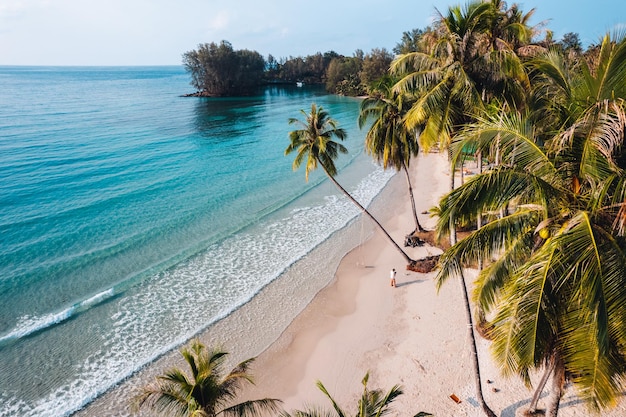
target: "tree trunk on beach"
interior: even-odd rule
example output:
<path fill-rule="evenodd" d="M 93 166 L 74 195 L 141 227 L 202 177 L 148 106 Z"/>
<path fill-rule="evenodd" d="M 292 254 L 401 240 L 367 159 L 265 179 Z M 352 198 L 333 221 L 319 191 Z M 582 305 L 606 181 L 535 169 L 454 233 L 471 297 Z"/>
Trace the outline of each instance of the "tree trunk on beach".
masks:
<path fill-rule="evenodd" d="M 537 414 L 537 408 L 538 402 L 544 389 L 549 378 L 552 374 L 554 367 L 554 363 L 551 361 L 547 363 L 543 374 L 536 388 L 530 403 L 529 406 L 528 413 L 532 415 Z"/>
<path fill-rule="evenodd" d="M 450 234 L 449 238 L 450 240 L 450 245 L 453 246 L 456 244 L 457 240 L 455 218 L 453 211 L 450 216 L 450 222 L 449 226 Z M 450 164 L 450 192 L 454 191 L 455 187 L 455 164 L 453 163 L 451 150 L 452 149 L 448 148 L 448 157 Z"/>
<path fill-rule="evenodd" d="M 474 334 L 474 329 L 469 299 L 464 276 L 462 270 L 461 273 L 460 280 L 463 294 L 466 313 L 468 324 L 468 336 L 471 343 L 472 353 L 471 355 L 474 368 L 474 372 L 476 388 L 476 396 L 480 405 L 487 417 L 496 417 L 496 415 L 485 402 L 482 390 L 482 383 L 480 371 L 476 341 Z"/>
<path fill-rule="evenodd" d="M 413 215 L 415 223 L 415 229 L 413 233 L 418 232 L 423 232 L 424 230 L 418 220 L 417 211 L 413 192 L 412 185 L 408 169 L 405 162 L 403 160 L 402 165 L 406 176 L 408 187 L 410 200 L 411 202 Z"/>
<path fill-rule="evenodd" d="M 560 401 L 564 393 L 565 379 L 565 368 L 563 362 L 558 354 L 555 354 L 552 359 L 554 362 L 554 368 L 552 374 L 552 387 L 546 412 L 546 416 L 551 417 L 557 417 L 560 405 Z"/>
<path fill-rule="evenodd" d="M 482 151 L 479 150 L 477 153 L 477 167 L 478 175 L 482 174 L 483 170 L 482 157 Z M 482 226 L 482 212 L 477 213 L 477 230 L 481 228 Z M 482 257 L 479 257 L 478 262 L 478 270 L 482 272 L 483 266 L 483 261 Z"/>
<path fill-rule="evenodd" d="M 409 257 L 399 245 L 398 245 L 384 228 L 372 214 L 355 199 L 338 183 L 334 177 L 329 174 L 326 170 L 324 170 L 327 175 L 330 179 L 341 192 L 345 195 L 365 214 L 376 224 L 388 239 L 402 255 L 405 259 L 409 265 L 415 264 L 415 261 Z M 323 168 L 325 166 L 319 161 L 318 161 Z"/>

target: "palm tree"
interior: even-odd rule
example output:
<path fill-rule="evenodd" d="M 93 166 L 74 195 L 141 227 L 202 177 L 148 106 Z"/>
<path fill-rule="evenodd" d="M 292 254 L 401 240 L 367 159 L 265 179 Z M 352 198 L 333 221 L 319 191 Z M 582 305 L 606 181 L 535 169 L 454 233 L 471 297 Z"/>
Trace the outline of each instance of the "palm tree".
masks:
<path fill-rule="evenodd" d="M 506 204 L 516 208 L 510 215 L 493 221 L 453 247 L 442 256 L 439 283 L 460 271 L 462 266 L 480 259 L 494 262 L 478 275 L 475 297 L 487 311 L 492 310 L 491 330 L 494 352 L 505 373 L 519 375 L 530 384 L 529 370 L 543 366 L 552 374 L 553 386 L 547 414 L 556 417 L 565 384 L 570 381 L 584 400 L 595 410 L 610 407 L 621 393 L 621 381 L 626 372 L 626 330 L 623 325 L 626 314 L 626 240 L 624 236 L 626 205 L 626 178 L 622 147 L 626 122 L 626 89 L 622 81 L 626 75 L 626 42 L 623 37 L 615 40 L 605 37 L 601 47 L 599 65 L 594 68 L 580 62 L 581 72 L 571 73 L 557 54 L 551 53 L 532 62 L 540 115 L 516 116 L 506 115 L 481 121 L 464 132 L 466 139 L 481 148 L 498 134 L 503 146 L 504 166 L 474 178 L 441 201 L 439 227 L 445 230 L 450 213 L 468 217 L 482 211 L 494 211 Z M 543 380 L 534 396 L 530 411 L 534 411 Z M 540 116 L 545 123 L 535 129 Z"/>
<path fill-rule="evenodd" d="M 377 389 L 372 391 L 367 388 L 369 374 L 368 372 L 362 380 L 363 388 L 363 392 L 358 402 L 357 410 L 353 417 L 381 417 L 390 413 L 390 404 L 399 396 L 403 394 L 402 388 L 397 385 L 393 386 L 385 395 L 381 390 Z M 348 417 L 351 415 L 342 409 L 320 381 L 318 381 L 317 386 L 331 402 L 333 407 L 334 412 L 320 408 L 309 408 L 305 410 L 296 410 L 291 413 L 284 412 L 281 417 Z M 432 415 L 421 411 L 416 416 L 423 417 Z"/>
<path fill-rule="evenodd" d="M 293 164 L 293 169 L 297 170 L 305 160 L 305 178 L 308 182 L 309 173 L 320 165 L 326 174 L 336 187 L 376 224 L 389 240 L 402 255 L 409 265 L 413 265 L 417 262 L 410 258 L 393 239 L 373 215 L 355 199 L 339 184 L 335 178 L 337 171 L 334 161 L 340 153 L 347 153 L 347 149 L 340 143 L 333 140 L 333 137 L 343 141 L 347 135 L 344 129 L 338 127 L 337 121 L 331 118 L 323 108 L 312 104 L 310 114 L 301 109 L 301 114 L 305 117 L 304 121 L 294 118 L 289 118 L 289 124 L 299 125 L 301 129 L 291 131 L 289 135 L 290 143 L 285 150 L 285 155 L 297 152 Z"/>
<path fill-rule="evenodd" d="M 364 127 L 368 120 L 373 120 L 365 139 L 366 150 L 371 155 L 386 169 L 391 167 L 398 171 L 402 170 L 406 177 L 415 225 L 415 230 L 408 235 L 412 236 L 417 232 L 424 232 L 418 218 L 412 185 L 408 169 L 411 159 L 419 154 L 419 146 L 417 141 L 407 128 L 404 122 L 404 116 L 411 105 L 407 96 L 393 92 L 391 87 L 393 82 L 390 77 L 384 77 L 374 89 L 375 93 L 370 95 L 361 102 L 358 123 L 360 128 Z"/>
<path fill-rule="evenodd" d="M 218 348 L 208 349 L 197 340 L 193 340 L 189 348 L 182 348 L 181 353 L 189 367 L 190 375 L 186 374 L 183 370 L 175 368 L 158 377 L 154 383 L 143 388 L 142 392 L 134 398 L 134 407 L 138 410 L 144 408 L 149 408 L 161 414 L 170 416 L 201 417 L 257 417 L 267 412 L 272 413 L 278 412 L 280 400 L 267 398 L 232 404 L 242 387 L 243 382 L 252 383 L 252 378 L 248 371 L 250 366 L 254 359 L 249 359 L 240 363 L 227 374 L 223 373 L 224 360 L 227 353 Z"/>
<path fill-rule="evenodd" d="M 501 79 L 506 77 L 495 77 L 496 73 L 504 73 L 505 66 L 491 65 L 486 69 L 484 56 L 496 56 L 488 54 L 490 43 L 487 35 L 498 12 L 490 2 L 472 1 L 464 8 L 457 6 L 449 8 L 446 16 L 440 13 L 436 25 L 438 36 L 427 51 L 419 51 L 401 55 L 392 63 L 391 73 L 402 77 L 394 88 L 397 92 L 413 94 L 416 99 L 411 109 L 407 112 L 405 120 L 409 129 L 421 128 L 420 143 L 426 150 L 435 145 L 447 150 L 464 124 L 470 123 L 483 109 L 487 91 L 491 91 L 493 85 L 486 82 L 485 74 L 493 73 L 492 79 Z M 473 355 L 477 395 L 478 400 L 487 416 L 496 416 L 483 399 L 480 374 L 477 357 Z M 451 223 L 446 230 L 449 234 L 451 244 L 456 244 L 456 221 L 452 211 L 446 219 Z M 464 279 L 460 279 L 466 310 L 470 312 L 470 304 Z M 449 153 L 451 162 L 450 182 L 453 191 L 456 162 Z M 470 337 L 474 353 L 476 351 L 471 313 L 467 318 L 471 333 Z M 515 54 L 499 54 L 504 57 L 515 57 Z"/>
<path fill-rule="evenodd" d="M 481 95 L 472 77 L 472 66 L 477 58 L 476 45 L 481 32 L 486 25 L 485 17 L 490 5 L 480 2 L 472 2 L 464 12 L 459 6 L 450 8 L 447 17 L 440 14 L 435 26 L 436 31 L 427 50 L 412 52 L 398 56 L 392 63 L 390 70 L 392 74 L 401 77 L 393 89 L 399 93 L 414 95 L 415 99 L 411 108 L 406 112 L 405 122 L 409 131 L 420 130 L 419 140 L 421 147 L 427 151 L 434 147 L 447 149 L 457 129 L 468 121 L 468 115 L 473 114 L 481 105 Z M 451 189 L 454 189 L 454 176 L 451 175 Z"/>

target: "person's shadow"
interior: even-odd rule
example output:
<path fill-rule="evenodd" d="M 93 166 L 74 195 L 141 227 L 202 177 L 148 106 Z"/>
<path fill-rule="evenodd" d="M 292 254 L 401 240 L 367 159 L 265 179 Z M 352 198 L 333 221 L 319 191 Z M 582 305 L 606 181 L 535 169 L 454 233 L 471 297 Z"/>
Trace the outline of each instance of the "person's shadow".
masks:
<path fill-rule="evenodd" d="M 425 279 L 415 279 L 410 281 L 400 282 L 396 282 L 396 286 L 397 288 L 410 285 L 422 283 L 430 280 L 423 278 Z"/>

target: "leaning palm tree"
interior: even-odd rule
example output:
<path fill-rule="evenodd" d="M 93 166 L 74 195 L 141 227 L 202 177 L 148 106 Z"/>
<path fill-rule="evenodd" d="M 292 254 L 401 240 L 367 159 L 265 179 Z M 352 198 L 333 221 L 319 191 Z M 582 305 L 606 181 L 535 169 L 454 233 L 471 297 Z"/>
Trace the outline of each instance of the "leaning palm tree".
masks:
<path fill-rule="evenodd" d="M 408 130 L 404 121 L 404 117 L 411 104 L 407 95 L 398 94 L 392 90 L 393 82 L 390 77 L 384 77 L 374 89 L 374 93 L 370 95 L 361 102 L 358 123 L 360 128 L 364 127 L 369 120 L 373 120 L 366 135 L 365 146 L 368 153 L 381 163 L 384 169 L 393 168 L 397 171 L 403 170 L 406 177 L 415 225 L 415 229 L 409 235 L 424 231 L 418 219 L 412 185 L 408 169 L 411 159 L 419 154 L 419 145 L 413 134 Z"/>
<path fill-rule="evenodd" d="M 136 410 L 147 408 L 168 416 L 193 417 L 257 417 L 266 413 L 274 414 L 280 411 L 279 404 L 280 400 L 267 398 L 258 400 L 252 400 L 239 403 L 233 403 L 243 383 L 252 383 L 252 378 L 248 371 L 253 359 L 249 359 L 240 363 L 228 373 L 224 375 L 223 368 L 226 352 L 218 348 L 208 349 L 198 340 L 194 340 L 189 348 L 182 348 L 181 353 L 189 367 L 190 375 L 186 374 L 183 370 L 175 368 L 158 377 L 154 383 L 147 386 L 134 398 L 134 406 Z"/>
<path fill-rule="evenodd" d="M 368 372 L 362 380 L 363 388 L 363 393 L 359 399 L 356 413 L 354 413 L 354 417 L 380 417 L 389 414 L 391 404 L 398 396 L 403 394 L 402 388 L 398 385 L 393 386 L 385 395 L 380 389 L 372 390 L 367 389 L 369 374 Z M 351 414 L 343 410 L 319 380 L 317 386 L 331 402 L 333 407 L 333 411 L 321 408 L 309 408 L 305 410 L 296 410 L 291 413 L 284 412 L 281 417 L 349 417 Z M 431 414 L 420 412 L 415 417 L 421 417 L 430 416 Z"/>
<path fill-rule="evenodd" d="M 335 186 L 375 223 L 393 245 L 402 255 L 409 265 L 416 264 L 393 239 L 373 215 L 355 199 L 339 184 L 335 178 L 337 171 L 334 161 L 340 153 L 347 153 L 347 149 L 340 143 L 333 140 L 334 137 L 342 141 L 347 135 L 344 129 L 338 127 L 337 121 L 331 118 L 323 108 L 312 104 L 310 114 L 301 109 L 304 121 L 294 118 L 289 118 L 289 124 L 297 124 L 302 128 L 289 133 L 290 144 L 285 150 L 285 155 L 297 152 L 293 164 L 293 169 L 297 170 L 305 160 L 305 178 L 308 182 L 309 173 L 320 166 Z"/>

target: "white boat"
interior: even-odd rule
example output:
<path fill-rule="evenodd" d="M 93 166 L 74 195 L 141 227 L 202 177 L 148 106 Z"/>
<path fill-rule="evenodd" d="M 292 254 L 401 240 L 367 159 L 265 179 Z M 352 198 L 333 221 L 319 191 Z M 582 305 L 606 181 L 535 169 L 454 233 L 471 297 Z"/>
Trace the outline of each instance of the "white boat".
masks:
<path fill-rule="evenodd" d="M 297 83 L 296 81 L 296 85 L 297 87 L 301 87 L 305 84 L 302 82 L 298 81 Z"/>

